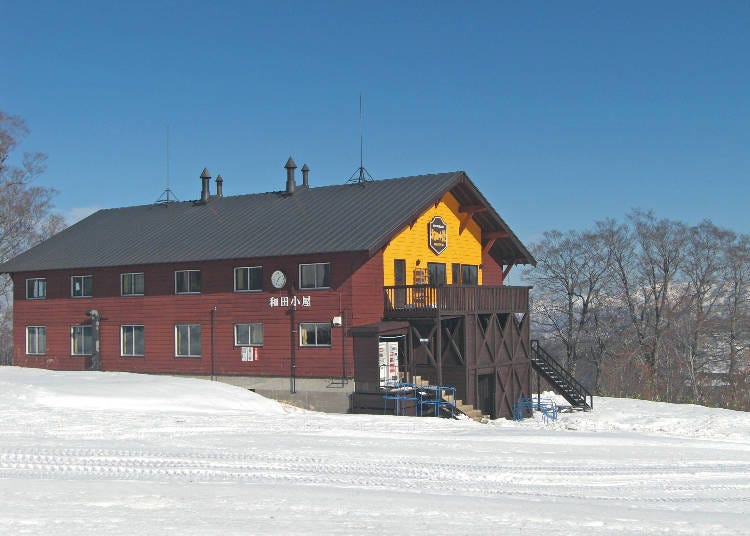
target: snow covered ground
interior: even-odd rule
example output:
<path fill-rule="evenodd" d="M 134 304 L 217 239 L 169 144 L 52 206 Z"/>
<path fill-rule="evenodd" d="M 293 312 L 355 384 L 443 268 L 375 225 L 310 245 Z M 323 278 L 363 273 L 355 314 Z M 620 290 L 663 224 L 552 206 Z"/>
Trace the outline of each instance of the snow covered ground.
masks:
<path fill-rule="evenodd" d="M 139 534 L 220 535 L 243 534 L 490 534 L 750 534 L 750 413 L 619 399 L 595 399 L 595 412 L 561 415 L 556 423 L 496 421 L 488 424 L 427 418 L 320 414 L 286 407 L 239 388 L 206 381 L 118 373 L 66 372 L 0 367 L 0 534 L 98 535 Z"/>

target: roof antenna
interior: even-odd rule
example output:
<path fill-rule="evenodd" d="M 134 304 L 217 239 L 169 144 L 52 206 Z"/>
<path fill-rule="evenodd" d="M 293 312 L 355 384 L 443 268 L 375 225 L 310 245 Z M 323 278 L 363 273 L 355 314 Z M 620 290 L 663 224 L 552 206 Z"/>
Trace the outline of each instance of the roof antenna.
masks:
<path fill-rule="evenodd" d="M 363 101 L 362 94 L 360 91 L 360 98 L 359 102 L 360 110 L 360 166 L 350 177 L 347 181 L 347 183 L 352 183 L 364 185 L 365 182 L 374 180 L 368 171 L 363 167 Z"/>
<path fill-rule="evenodd" d="M 180 201 L 170 188 L 170 173 L 169 150 L 169 125 L 167 125 L 166 130 L 166 188 L 156 202 L 157 204 L 168 205 L 172 201 Z"/>

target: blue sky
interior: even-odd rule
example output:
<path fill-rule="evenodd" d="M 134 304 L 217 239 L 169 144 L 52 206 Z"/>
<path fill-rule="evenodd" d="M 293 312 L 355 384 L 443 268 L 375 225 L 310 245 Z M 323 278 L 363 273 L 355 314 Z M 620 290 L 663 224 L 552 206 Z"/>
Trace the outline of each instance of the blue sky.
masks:
<path fill-rule="evenodd" d="M 343 183 L 359 165 L 359 93 L 365 100 L 365 166 L 376 179 L 464 169 L 524 242 L 535 241 L 544 230 L 583 228 L 600 218 L 621 217 L 632 208 L 652 209 L 660 216 L 695 223 L 705 218 L 740 232 L 750 232 L 746 208 L 750 193 L 750 2 L 353 2 L 36 2 L 1 0 L 3 29 L 0 33 L 0 109 L 24 117 L 32 131 L 22 149 L 48 153 L 48 169 L 39 182 L 58 189 L 57 208 L 69 217 L 95 208 L 153 203 L 167 185 L 166 128 L 170 129 L 169 164 L 172 189 L 182 201 L 199 197 L 201 168 L 223 174 L 226 195 L 283 189 L 286 158 L 309 164 L 311 185 Z"/>

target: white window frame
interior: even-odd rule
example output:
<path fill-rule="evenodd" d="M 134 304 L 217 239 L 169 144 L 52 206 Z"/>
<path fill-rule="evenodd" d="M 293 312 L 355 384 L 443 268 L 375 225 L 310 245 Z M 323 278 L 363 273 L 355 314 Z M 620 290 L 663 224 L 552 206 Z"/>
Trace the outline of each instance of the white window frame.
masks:
<path fill-rule="evenodd" d="M 46 355 L 46 326 L 34 325 L 36 326 L 26 326 L 26 355 Z M 44 330 L 44 351 L 40 352 L 38 351 L 34 352 L 30 352 L 29 347 L 29 336 L 32 329 L 37 331 L 35 336 L 37 351 L 39 347 L 39 343 L 38 339 L 39 335 L 39 329 Z"/>
<path fill-rule="evenodd" d="M 175 294 L 200 294 L 202 290 L 194 291 L 179 291 L 177 287 L 178 273 L 196 273 L 201 274 L 201 269 L 188 269 L 186 270 L 176 270 L 174 273 L 174 286 Z M 188 288 L 192 287 L 191 282 L 191 276 L 188 276 Z M 202 289 L 202 276 L 198 286 Z"/>
<path fill-rule="evenodd" d="M 70 335 L 70 346 L 71 350 L 70 352 L 72 356 L 86 356 L 93 355 L 93 346 L 95 345 L 95 341 L 93 339 L 93 327 L 90 325 L 75 325 L 71 326 Z M 87 329 L 91 330 L 91 341 L 92 347 L 90 353 L 74 353 L 74 333 L 77 328 Z"/>
<path fill-rule="evenodd" d="M 301 322 L 299 325 L 299 346 L 309 348 L 322 348 L 331 347 L 333 338 L 332 323 L 330 322 Z M 303 343 L 303 339 L 302 338 L 303 334 L 302 325 L 310 326 L 311 325 L 315 326 L 315 334 L 316 344 Z M 330 334 L 330 338 L 331 342 L 327 344 L 317 344 L 318 336 L 318 326 L 322 325 L 328 326 Z"/>
<path fill-rule="evenodd" d="M 29 278 L 25 280 L 25 285 L 26 299 L 31 300 L 46 299 L 47 294 L 46 293 L 47 286 L 46 283 L 46 278 Z M 29 281 L 43 281 L 44 293 L 40 296 L 29 296 Z"/>
<path fill-rule="evenodd" d="M 300 263 L 298 269 L 298 274 L 299 288 L 302 290 L 330 289 L 331 267 L 331 262 L 320 262 L 318 263 Z M 316 277 L 315 286 L 309 287 L 303 286 L 302 271 L 305 266 L 316 266 Z M 328 265 L 328 272 L 329 286 L 318 286 L 317 277 L 317 265 Z"/>
<path fill-rule="evenodd" d="M 70 277 L 70 293 L 71 297 L 76 298 L 88 298 L 93 297 L 93 275 L 74 275 Z M 91 281 L 91 294 L 87 294 L 75 295 L 74 292 L 75 285 L 74 281 L 79 278 L 82 280 L 81 283 L 81 292 L 84 293 L 85 291 L 85 281 L 88 277 Z"/>
<path fill-rule="evenodd" d="M 145 291 L 145 279 L 144 272 L 128 272 L 126 273 L 120 273 L 120 284 L 121 296 L 143 296 L 144 294 L 143 290 L 139 293 L 136 292 L 128 293 L 125 292 L 125 279 L 130 278 L 131 287 L 134 287 L 134 276 L 141 276 L 142 286 Z"/>
<path fill-rule="evenodd" d="M 241 267 L 235 267 L 233 273 L 233 284 L 234 292 L 262 292 L 262 266 L 243 266 Z M 254 270 L 256 269 L 260 271 L 260 287 L 256 289 L 237 289 L 237 270 Z M 250 280 L 249 273 L 248 273 L 248 284 Z"/>
<path fill-rule="evenodd" d="M 145 354 L 145 329 L 144 325 L 132 324 L 125 325 L 120 325 L 120 341 L 121 357 L 143 357 Z M 126 353 L 124 348 L 125 336 L 125 332 L 126 328 L 142 328 L 143 346 L 144 350 L 142 354 L 135 353 L 135 330 L 133 330 L 133 353 Z"/>
<path fill-rule="evenodd" d="M 175 324 L 174 335 L 174 353 L 176 358 L 200 358 L 203 356 L 200 354 L 179 354 L 178 339 L 178 330 L 180 326 L 187 326 L 191 330 L 197 325 L 201 333 L 201 339 L 200 343 L 201 351 L 202 353 L 202 334 L 201 323 L 196 324 Z M 190 332 L 188 335 L 188 346 L 190 346 Z M 188 349 L 189 353 L 191 350 L 189 347 Z"/>
<path fill-rule="evenodd" d="M 245 323 L 238 323 L 234 324 L 234 345 L 237 347 L 263 347 L 263 323 L 257 322 L 247 322 Z M 249 328 L 248 329 L 248 343 L 244 344 L 238 342 L 238 328 L 241 326 L 259 326 L 260 331 L 260 335 L 261 341 L 258 343 L 254 343 L 250 341 L 250 337 Z"/>

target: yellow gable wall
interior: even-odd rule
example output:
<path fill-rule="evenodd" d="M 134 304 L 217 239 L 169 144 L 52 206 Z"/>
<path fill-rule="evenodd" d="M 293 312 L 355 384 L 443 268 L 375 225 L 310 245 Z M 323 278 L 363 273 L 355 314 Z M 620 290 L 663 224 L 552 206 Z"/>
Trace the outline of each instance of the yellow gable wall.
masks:
<path fill-rule="evenodd" d="M 450 193 L 446 193 L 437 206 L 433 204 L 411 225 L 405 227 L 391 240 L 384 250 L 384 286 L 394 285 L 394 259 L 406 259 L 406 285 L 414 285 L 414 272 L 416 268 L 427 268 L 427 262 L 445 263 L 447 283 L 452 284 L 452 263 L 476 265 L 480 266 L 482 257 L 481 230 L 472 218 L 460 236 L 459 231 L 461 220 L 466 215 L 458 213 L 459 203 Z M 446 249 L 438 256 L 428 245 L 428 225 L 434 216 L 440 216 L 446 224 L 448 237 Z M 478 283 L 482 284 L 482 269 L 478 274 Z M 419 259 L 420 265 L 416 264 Z"/>

